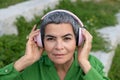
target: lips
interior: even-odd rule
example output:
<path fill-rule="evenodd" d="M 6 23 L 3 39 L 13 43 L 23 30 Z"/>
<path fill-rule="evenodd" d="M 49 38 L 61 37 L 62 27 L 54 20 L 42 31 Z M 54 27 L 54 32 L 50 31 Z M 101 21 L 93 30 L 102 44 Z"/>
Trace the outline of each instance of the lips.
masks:
<path fill-rule="evenodd" d="M 52 55 L 59 56 L 64 56 L 64 54 L 54 54 Z"/>
<path fill-rule="evenodd" d="M 62 58 L 65 54 L 53 54 L 54 56 L 58 58 Z"/>

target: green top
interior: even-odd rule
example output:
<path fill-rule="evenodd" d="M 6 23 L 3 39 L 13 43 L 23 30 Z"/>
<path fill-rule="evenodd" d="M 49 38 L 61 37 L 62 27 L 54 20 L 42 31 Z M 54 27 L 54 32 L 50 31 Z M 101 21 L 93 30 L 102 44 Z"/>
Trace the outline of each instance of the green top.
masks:
<path fill-rule="evenodd" d="M 1 69 L 0 70 L 0 80 L 60 80 L 56 70 L 54 66 L 52 61 L 49 59 L 47 55 L 45 55 L 41 57 L 41 59 L 32 65 L 28 67 L 23 71 L 21 72 L 17 72 L 13 66 L 13 63 L 12 63 Z M 64 80 L 109 80 L 108 78 L 104 76 L 103 67 L 103 66 L 99 60 L 94 57 L 90 55 L 89 60 L 92 66 L 92 67 L 87 74 L 84 74 L 84 73 L 80 66 L 79 65 L 77 57 L 77 54 L 75 54 L 75 57 L 73 62 L 69 70 L 66 75 Z"/>

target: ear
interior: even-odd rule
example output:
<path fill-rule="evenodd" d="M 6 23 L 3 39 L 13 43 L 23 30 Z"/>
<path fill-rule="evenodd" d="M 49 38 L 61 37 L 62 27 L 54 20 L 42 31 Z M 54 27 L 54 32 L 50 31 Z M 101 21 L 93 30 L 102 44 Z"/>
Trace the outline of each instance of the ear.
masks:
<path fill-rule="evenodd" d="M 79 35 L 78 42 L 78 46 L 81 46 L 82 42 L 83 44 L 84 38 L 82 32 L 82 28 L 79 28 Z"/>
<path fill-rule="evenodd" d="M 38 34 L 38 35 L 34 37 L 34 41 L 36 42 L 39 47 L 43 47 L 41 37 L 41 33 Z"/>

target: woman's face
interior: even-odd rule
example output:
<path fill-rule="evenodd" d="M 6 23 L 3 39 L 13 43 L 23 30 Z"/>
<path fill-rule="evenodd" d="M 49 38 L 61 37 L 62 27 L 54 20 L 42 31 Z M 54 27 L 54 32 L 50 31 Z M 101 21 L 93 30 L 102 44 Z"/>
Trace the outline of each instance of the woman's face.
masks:
<path fill-rule="evenodd" d="M 51 23 L 53 24 L 49 24 L 46 26 L 45 33 L 44 42 L 44 46 L 49 58 L 56 64 L 64 64 L 74 59 L 73 58 L 74 51 L 76 47 L 76 42 L 74 33 L 71 25 L 67 23 L 57 24 L 55 24 Z"/>

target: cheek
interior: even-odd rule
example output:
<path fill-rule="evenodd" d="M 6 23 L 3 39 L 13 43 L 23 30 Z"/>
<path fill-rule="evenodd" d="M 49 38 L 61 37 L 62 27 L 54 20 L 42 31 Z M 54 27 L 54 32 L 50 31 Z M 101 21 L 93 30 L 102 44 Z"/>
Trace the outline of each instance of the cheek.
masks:
<path fill-rule="evenodd" d="M 51 42 L 44 41 L 44 49 L 48 52 L 52 51 L 52 49 L 53 49 L 55 44 L 53 43 L 49 43 Z"/>
<path fill-rule="evenodd" d="M 66 46 L 70 47 L 68 48 L 72 50 L 76 47 L 76 40 L 72 40 L 72 41 L 66 44 Z"/>
<path fill-rule="evenodd" d="M 67 50 L 67 52 L 68 50 L 70 54 L 74 53 L 76 47 L 75 43 L 74 45 L 70 45 L 66 48 Z"/>

